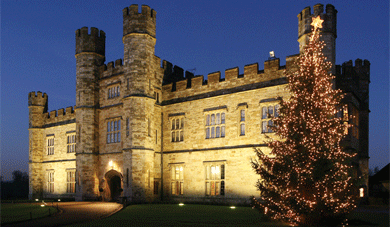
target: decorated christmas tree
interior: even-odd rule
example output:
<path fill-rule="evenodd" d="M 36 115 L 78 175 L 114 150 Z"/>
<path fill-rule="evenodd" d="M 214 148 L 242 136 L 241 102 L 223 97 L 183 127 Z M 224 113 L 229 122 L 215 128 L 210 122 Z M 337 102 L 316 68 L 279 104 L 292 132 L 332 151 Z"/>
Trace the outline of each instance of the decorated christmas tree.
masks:
<path fill-rule="evenodd" d="M 288 80 L 288 88 L 292 97 L 281 101 L 279 117 L 273 119 L 274 123 L 272 129 L 280 139 L 270 141 L 268 147 L 272 150 L 268 156 L 260 150 L 256 150 L 258 160 L 252 160 L 252 166 L 260 177 L 257 186 L 261 193 L 260 200 L 253 198 L 253 206 L 273 219 L 296 225 L 316 226 L 322 224 L 332 226 L 341 222 L 348 213 L 355 208 L 358 197 L 358 192 L 354 185 L 355 180 L 352 176 L 352 160 L 356 154 L 344 151 L 340 143 L 348 126 L 342 123 L 342 119 L 337 117 L 336 113 L 343 95 L 340 90 L 333 89 L 332 81 L 334 77 L 329 73 L 331 65 L 323 55 L 322 51 L 324 44 L 320 39 L 320 28 L 322 28 L 322 21 L 319 16 L 312 21 L 313 30 L 307 45 L 298 60 L 299 70 L 286 76 Z"/>

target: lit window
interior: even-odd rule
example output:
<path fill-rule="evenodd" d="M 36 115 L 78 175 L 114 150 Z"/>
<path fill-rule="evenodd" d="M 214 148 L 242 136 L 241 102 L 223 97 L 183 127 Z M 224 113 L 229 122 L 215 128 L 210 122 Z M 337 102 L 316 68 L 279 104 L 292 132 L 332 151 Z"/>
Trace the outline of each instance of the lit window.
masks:
<path fill-rule="evenodd" d="M 121 141 L 121 129 L 120 124 L 121 126 L 121 120 L 112 120 L 114 121 L 109 121 L 107 124 L 107 144 L 110 143 L 117 143 Z"/>
<path fill-rule="evenodd" d="M 68 135 L 67 138 L 67 153 L 74 153 L 75 151 L 75 145 L 76 145 L 75 141 L 75 137 L 76 135 L 74 134 L 72 135 Z"/>
<path fill-rule="evenodd" d="M 47 185 L 47 189 L 48 193 L 54 193 L 54 171 L 49 171 L 48 174 Z"/>
<path fill-rule="evenodd" d="M 214 138 L 218 138 L 225 137 L 225 113 L 215 113 L 206 115 L 206 139 Z"/>
<path fill-rule="evenodd" d="M 183 165 L 173 165 L 171 171 L 171 194 L 174 195 L 183 195 L 184 193 L 184 188 Z"/>
<path fill-rule="evenodd" d="M 216 196 L 225 195 L 225 164 L 213 163 L 205 165 L 206 178 L 205 185 L 205 192 L 206 196 Z"/>
<path fill-rule="evenodd" d="M 47 155 L 53 155 L 54 153 L 54 137 L 49 137 L 51 138 L 47 138 Z"/>
<path fill-rule="evenodd" d="M 178 117 L 176 117 L 171 119 L 171 133 L 172 137 L 171 142 L 180 142 L 184 140 L 184 117 L 182 116 Z"/>
<path fill-rule="evenodd" d="M 73 170 L 71 171 L 67 171 L 67 193 L 75 193 L 75 171 Z"/>

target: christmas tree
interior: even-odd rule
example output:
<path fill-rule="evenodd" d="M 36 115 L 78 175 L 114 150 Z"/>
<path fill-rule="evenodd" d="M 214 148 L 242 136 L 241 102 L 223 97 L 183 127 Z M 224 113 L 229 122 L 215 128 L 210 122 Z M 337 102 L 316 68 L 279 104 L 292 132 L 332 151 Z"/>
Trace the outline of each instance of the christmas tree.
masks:
<path fill-rule="evenodd" d="M 339 142 L 343 139 L 347 125 L 343 123 L 341 118 L 336 117 L 337 109 L 343 96 L 340 90 L 333 89 L 332 81 L 334 77 L 329 72 L 332 63 L 327 62 L 322 52 L 324 44 L 320 39 L 320 28 L 322 28 L 322 21 L 319 16 L 312 21 L 313 30 L 307 45 L 298 59 L 299 70 L 286 76 L 288 80 L 288 86 L 291 96 L 288 100 L 281 100 L 279 117 L 274 118 L 273 130 L 280 139 L 269 141 L 268 146 L 271 150 L 270 155 L 266 155 L 260 150 L 256 150 L 258 160 L 252 160 L 252 166 L 260 177 L 257 186 L 261 193 L 260 201 L 253 198 L 253 206 L 273 219 L 296 225 L 316 226 L 321 224 L 333 225 L 343 220 L 346 214 L 355 208 L 358 194 L 351 174 L 353 154 L 344 151 Z"/>

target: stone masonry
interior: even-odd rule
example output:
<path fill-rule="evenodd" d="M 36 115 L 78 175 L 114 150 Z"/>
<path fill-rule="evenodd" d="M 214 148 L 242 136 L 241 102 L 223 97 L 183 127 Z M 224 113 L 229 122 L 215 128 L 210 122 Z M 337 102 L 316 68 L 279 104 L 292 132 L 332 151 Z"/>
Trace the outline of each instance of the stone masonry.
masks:
<path fill-rule="evenodd" d="M 123 9 L 123 31 L 124 57 L 113 62 L 105 63 L 105 33 L 97 29 L 84 27 L 76 31 L 76 106 L 48 112 L 48 94 L 29 92 L 29 154 L 30 198 L 73 198 L 77 200 L 94 200 L 138 202 L 167 201 L 235 204 L 248 203 L 250 196 L 259 194 L 255 187 L 258 177 L 251 168 L 250 160 L 255 158 L 254 147 L 269 153 L 266 143 L 271 138 L 277 139 L 275 134 L 264 129 L 264 125 L 271 124 L 270 115 L 274 115 L 280 100 L 289 97 L 285 72 L 297 71 L 296 61 L 299 54 L 286 57 L 286 66 L 280 66 L 280 59 L 274 58 L 265 61 L 262 70 L 257 63 L 244 66 L 244 74 L 239 74 L 239 68 L 226 69 L 224 79 L 219 72 L 208 74 L 206 79 L 200 75 L 195 75 L 155 56 L 156 32 L 156 11 L 145 5 L 138 12 L 138 4 Z M 368 108 L 369 62 L 357 59 L 354 67 L 351 61 L 331 69 L 336 76 L 335 85 L 346 93 L 343 112 L 345 116 L 353 115 L 359 117 L 345 119 L 354 125 L 344 141 L 345 148 L 359 153 L 355 163 L 357 176 L 365 176 L 368 170 Z M 331 63 L 335 65 L 336 14 L 335 6 L 316 4 L 312 14 L 309 6 L 298 14 L 298 42 L 302 51 L 311 32 L 311 17 L 319 15 L 324 21 L 323 40 L 326 44 L 325 55 Z M 367 181 L 360 186 L 366 188 Z M 265 109 L 270 112 L 264 116 Z M 74 143 L 75 149 L 69 149 Z"/>

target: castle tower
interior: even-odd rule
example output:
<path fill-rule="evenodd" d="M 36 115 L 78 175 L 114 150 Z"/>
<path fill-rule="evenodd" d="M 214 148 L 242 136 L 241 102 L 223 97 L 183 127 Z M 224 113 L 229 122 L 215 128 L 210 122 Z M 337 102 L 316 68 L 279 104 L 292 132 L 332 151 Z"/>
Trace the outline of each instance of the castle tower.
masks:
<path fill-rule="evenodd" d="M 34 92 L 30 92 L 28 97 L 29 119 L 29 199 L 42 198 L 43 180 L 42 159 L 45 145 L 44 142 L 43 126 L 45 122 L 44 113 L 47 113 L 48 107 L 48 98 L 47 94 L 38 91 L 37 94 Z"/>
<path fill-rule="evenodd" d="M 300 51 L 301 52 L 303 51 L 305 46 L 308 41 L 311 34 L 311 28 L 312 18 L 319 15 L 324 21 L 322 25 L 321 36 L 322 34 L 321 40 L 325 42 L 325 46 L 323 50 L 324 55 L 328 61 L 332 63 L 332 74 L 336 73 L 335 72 L 335 62 L 336 44 L 337 32 L 336 28 L 337 16 L 337 11 L 334 6 L 330 4 L 326 5 L 325 13 L 323 4 L 315 4 L 314 7 L 314 14 L 311 14 L 311 8 L 307 7 L 301 11 L 298 15 L 298 39 Z"/>
<path fill-rule="evenodd" d="M 154 126 L 153 121 L 155 100 L 153 96 L 155 81 L 155 65 L 154 58 L 156 38 L 156 12 L 148 6 L 142 5 L 141 13 L 138 12 L 138 5 L 133 5 L 123 9 L 123 35 L 124 51 L 125 83 L 123 103 L 124 118 L 129 119 L 130 129 L 130 135 L 124 139 L 123 149 L 124 153 L 123 169 L 131 169 L 131 188 L 124 188 L 124 196 L 131 197 L 133 201 L 148 201 L 152 199 L 153 193 L 152 179 L 154 166 L 154 145 L 152 142 L 152 132 L 154 132 Z"/>
<path fill-rule="evenodd" d="M 93 27 L 89 35 L 87 26 L 76 30 L 76 75 L 77 79 L 76 88 L 76 164 L 76 194 L 77 192 L 76 200 L 87 200 L 95 197 L 98 193 L 98 181 L 97 177 L 98 165 L 97 167 L 98 159 L 98 109 L 99 103 L 98 68 L 105 62 L 105 33 Z"/>

